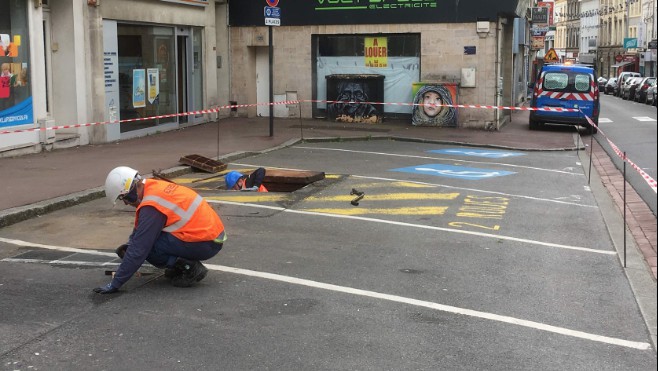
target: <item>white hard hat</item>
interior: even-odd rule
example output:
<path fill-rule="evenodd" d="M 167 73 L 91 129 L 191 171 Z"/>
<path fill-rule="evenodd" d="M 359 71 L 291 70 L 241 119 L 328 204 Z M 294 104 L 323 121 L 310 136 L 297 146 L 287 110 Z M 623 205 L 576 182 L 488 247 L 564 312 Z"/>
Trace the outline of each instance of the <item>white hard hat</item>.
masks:
<path fill-rule="evenodd" d="M 124 166 L 119 166 L 112 170 L 107 176 L 105 184 L 105 196 L 114 204 L 119 196 L 127 194 L 130 190 L 136 177 L 139 177 L 137 170 Z"/>

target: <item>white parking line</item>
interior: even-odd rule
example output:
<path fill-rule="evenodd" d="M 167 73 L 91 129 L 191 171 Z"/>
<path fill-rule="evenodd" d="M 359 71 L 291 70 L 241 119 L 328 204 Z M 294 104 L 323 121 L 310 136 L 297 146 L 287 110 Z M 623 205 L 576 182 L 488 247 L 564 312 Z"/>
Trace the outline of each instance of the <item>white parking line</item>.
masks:
<path fill-rule="evenodd" d="M 319 150 L 334 151 L 367 154 L 375 155 L 399 157 L 423 159 L 441 160 L 455 162 L 474 163 L 478 164 L 495 165 L 508 167 L 521 168 L 542 171 L 559 173 L 573 175 L 583 175 L 585 174 L 552 169 L 541 168 L 526 166 L 503 163 L 489 162 L 466 160 L 450 158 L 433 157 L 429 156 L 405 155 L 389 153 L 366 151 L 353 150 L 319 147 L 294 146 L 288 148 L 297 149 L 306 149 Z"/>
<path fill-rule="evenodd" d="M 645 117 L 631 117 L 634 119 L 638 121 L 645 122 L 650 122 L 657 121 L 656 119 L 649 117 L 643 116 Z"/>
<path fill-rule="evenodd" d="M 277 274 L 212 264 L 204 264 L 209 270 L 220 271 L 292 284 L 336 292 L 366 297 L 404 304 L 427 308 L 443 312 L 478 318 L 520 326 L 533 329 L 596 342 L 642 350 L 650 349 L 651 345 L 646 342 L 632 341 L 600 335 L 590 333 L 523 319 L 486 312 L 474 310 L 400 296 L 332 284 Z M 72 262 L 39 260 L 34 259 L 29 262 L 64 265 L 106 266 L 106 264 L 95 262 L 73 261 Z M 21 259 L 6 258 L 1 260 L 7 262 L 22 262 Z"/>
<path fill-rule="evenodd" d="M 599 123 L 613 123 L 614 121 L 610 120 L 612 119 L 606 118 L 599 118 Z"/>

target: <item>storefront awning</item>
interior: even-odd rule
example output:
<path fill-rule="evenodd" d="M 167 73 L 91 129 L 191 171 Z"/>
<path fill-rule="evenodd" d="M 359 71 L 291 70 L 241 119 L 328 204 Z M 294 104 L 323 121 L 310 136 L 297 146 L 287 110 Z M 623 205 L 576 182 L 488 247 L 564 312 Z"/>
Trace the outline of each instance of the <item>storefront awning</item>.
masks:
<path fill-rule="evenodd" d="M 632 62 L 624 61 L 626 62 L 621 62 L 617 64 L 611 66 L 611 68 L 617 68 L 625 66 L 634 63 Z"/>

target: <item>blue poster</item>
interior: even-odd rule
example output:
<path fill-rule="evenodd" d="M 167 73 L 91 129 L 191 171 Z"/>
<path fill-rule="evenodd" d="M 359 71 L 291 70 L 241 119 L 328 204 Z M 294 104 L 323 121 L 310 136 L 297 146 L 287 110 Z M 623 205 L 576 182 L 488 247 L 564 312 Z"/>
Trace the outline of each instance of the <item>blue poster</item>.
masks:
<path fill-rule="evenodd" d="M 526 155 L 524 153 L 508 151 L 492 150 L 477 149 L 459 148 L 449 148 L 451 149 L 431 150 L 427 151 L 427 152 L 443 154 L 456 155 L 469 156 L 491 158 L 502 158 L 520 156 Z"/>
<path fill-rule="evenodd" d="M 413 173 L 461 179 L 472 180 L 478 180 L 515 174 L 515 172 L 504 171 L 500 170 L 476 168 L 438 164 L 426 164 L 424 165 L 420 165 L 408 167 L 392 169 L 390 171 Z"/>
<path fill-rule="evenodd" d="M 137 108 L 146 106 L 146 78 L 144 69 L 134 69 L 133 72 L 133 107 Z"/>
<path fill-rule="evenodd" d="M 5 127 L 29 124 L 34 124 L 33 113 L 33 106 L 32 97 L 30 97 L 16 105 L 7 109 L 0 111 L 0 127 Z"/>

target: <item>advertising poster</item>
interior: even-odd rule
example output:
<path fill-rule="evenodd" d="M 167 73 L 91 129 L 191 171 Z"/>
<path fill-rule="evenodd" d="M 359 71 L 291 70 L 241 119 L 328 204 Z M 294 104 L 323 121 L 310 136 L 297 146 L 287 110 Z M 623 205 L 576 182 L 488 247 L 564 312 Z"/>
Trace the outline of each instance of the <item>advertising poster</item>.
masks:
<path fill-rule="evenodd" d="M 454 107 L 447 107 L 442 105 L 456 105 L 458 94 L 456 83 L 431 83 L 419 82 L 413 84 L 412 93 L 414 97 L 413 102 L 412 121 L 412 125 L 417 126 L 430 126 L 453 127 L 457 127 L 457 109 Z"/>
<path fill-rule="evenodd" d="M 148 84 L 148 100 L 151 105 L 158 99 L 159 93 L 159 80 L 158 76 L 159 74 L 157 68 L 147 68 Z"/>
<path fill-rule="evenodd" d="M 365 47 L 364 53 L 365 59 L 365 66 L 368 67 L 380 68 L 384 68 L 388 67 L 387 42 L 387 37 L 364 37 Z"/>
<path fill-rule="evenodd" d="M 133 72 L 133 107 L 136 108 L 145 107 L 146 102 L 145 69 L 134 69 Z"/>

